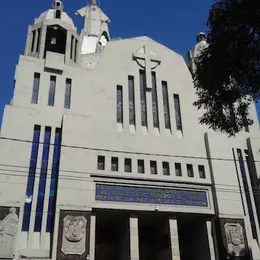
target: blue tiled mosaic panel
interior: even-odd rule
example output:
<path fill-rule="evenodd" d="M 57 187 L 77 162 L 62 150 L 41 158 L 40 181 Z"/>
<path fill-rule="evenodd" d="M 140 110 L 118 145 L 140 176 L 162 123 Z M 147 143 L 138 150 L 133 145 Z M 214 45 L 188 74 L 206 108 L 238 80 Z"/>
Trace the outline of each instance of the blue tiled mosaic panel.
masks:
<path fill-rule="evenodd" d="M 208 207 L 208 203 L 206 191 L 197 191 L 177 189 L 167 189 L 155 188 L 137 187 L 123 186 L 100 184 L 96 184 L 96 201 L 111 201 L 115 202 L 138 203 L 155 204 L 178 205 L 186 206 L 203 207 Z"/>

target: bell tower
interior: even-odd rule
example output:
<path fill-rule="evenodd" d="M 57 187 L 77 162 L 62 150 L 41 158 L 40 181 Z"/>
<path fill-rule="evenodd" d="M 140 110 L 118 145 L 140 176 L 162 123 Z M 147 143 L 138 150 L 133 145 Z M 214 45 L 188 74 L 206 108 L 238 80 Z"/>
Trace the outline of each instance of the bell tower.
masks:
<path fill-rule="evenodd" d="M 77 30 L 72 20 L 64 11 L 64 6 L 61 0 L 54 0 L 50 9 L 41 14 L 40 17 L 34 20 L 34 24 L 29 26 L 26 45 L 25 52 L 25 56 L 30 56 L 41 59 L 45 59 L 49 56 L 56 56 L 66 64 L 77 63 L 78 49 L 78 39 Z"/>

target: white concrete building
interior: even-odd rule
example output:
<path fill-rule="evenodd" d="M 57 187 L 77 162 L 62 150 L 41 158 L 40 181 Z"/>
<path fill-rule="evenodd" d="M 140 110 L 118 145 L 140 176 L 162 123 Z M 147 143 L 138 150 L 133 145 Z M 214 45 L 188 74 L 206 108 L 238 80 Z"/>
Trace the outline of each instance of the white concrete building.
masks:
<path fill-rule="evenodd" d="M 24 56 L 20 56 L 15 75 L 15 87 L 12 102 L 5 107 L 0 138 L 0 259 L 27 259 L 149 260 L 203 260 L 248 259 L 260 259 L 259 242 L 260 237 L 259 222 L 260 137 L 258 121 L 254 105 L 249 112 L 255 123 L 233 138 L 229 138 L 224 134 L 217 133 L 198 123 L 200 112 L 193 106 L 196 96 L 191 74 L 183 57 L 148 37 L 139 37 L 128 39 L 111 39 L 108 27 L 109 19 L 97 5 L 95 1 L 76 12 L 86 20 L 79 36 L 72 20 L 63 10 L 62 2 L 55 0 L 51 9 L 41 14 L 29 28 Z M 190 58 L 194 57 L 205 39 L 200 35 L 198 43 L 190 53 Z"/>

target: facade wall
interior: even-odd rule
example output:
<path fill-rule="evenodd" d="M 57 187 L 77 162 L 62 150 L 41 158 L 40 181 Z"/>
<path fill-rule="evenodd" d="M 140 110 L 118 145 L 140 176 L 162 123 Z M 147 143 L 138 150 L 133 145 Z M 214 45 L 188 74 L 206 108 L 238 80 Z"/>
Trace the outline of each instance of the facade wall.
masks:
<path fill-rule="evenodd" d="M 196 98 L 191 75 L 183 58 L 178 54 L 147 37 L 128 39 L 109 42 L 104 52 L 82 56 L 79 62 L 54 65 L 59 67 L 59 71 L 47 68 L 46 64 L 55 62 L 55 54 L 45 60 L 21 55 L 16 70 L 14 95 L 10 105 L 6 105 L 3 117 L 0 140 L 0 206 L 20 208 L 19 221 L 16 249 L 16 257 L 23 254 L 29 257 L 46 257 L 52 251 L 52 258 L 66 259 L 60 252 L 62 211 L 82 211 L 89 217 L 92 210 L 104 209 L 151 212 L 156 211 L 172 214 L 183 213 L 190 213 L 244 220 L 248 242 L 255 254 L 259 251 L 256 245 L 257 238 L 253 237 L 248 212 L 248 205 L 244 190 L 237 154 L 237 149 L 253 151 L 254 158 L 258 158 L 257 146 L 251 136 L 256 137 L 260 134 L 255 108 L 252 104 L 250 116 L 256 122 L 250 127 L 250 132 L 241 132 L 234 138 L 228 138 L 225 134 L 216 133 L 199 124 L 198 120 L 202 112 L 192 105 Z M 206 191 L 208 203 L 207 207 L 168 205 L 98 201 L 95 199 L 97 183 L 176 189 Z M 60 159 L 55 222 L 53 236 L 43 229 L 39 232 L 34 232 L 33 228 L 36 215 L 37 191 L 40 180 L 41 159 L 43 150 L 44 130 L 46 126 L 52 127 L 52 131 L 45 191 L 45 200 L 43 214 L 43 228 L 47 221 L 48 197 L 50 191 L 53 154 L 56 128 L 62 128 L 62 142 Z M 155 68 L 158 100 L 159 128 L 155 130 L 152 120 L 151 93 L 147 92 L 147 110 L 148 130 L 141 126 L 140 86 L 139 75 L 140 67 L 132 55 L 144 46 L 154 53 L 160 64 Z M 33 133 L 34 125 L 41 125 L 40 141 L 32 205 L 30 228 L 29 232 L 21 232 Z M 134 76 L 136 122 L 134 128 L 129 122 L 128 76 Z M 171 123 L 171 131 L 165 130 L 162 91 L 162 82 L 167 80 Z M 116 85 L 121 85 L 123 89 L 123 122 L 121 126 L 117 123 L 116 112 L 117 108 L 116 97 Z M 177 130 L 173 94 L 179 94 L 182 119 L 183 134 Z M 34 73 L 40 73 L 39 95 L 37 104 L 31 104 Z M 51 75 L 56 76 L 55 103 L 53 107 L 47 105 Z M 64 109 L 66 79 L 72 79 L 71 104 L 70 109 Z M 253 216 L 257 235 L 259 238 L 258 209 L 254 202 L 253 192 L 251 196 Z M 97 164 L 98 156 L 105 156 L 105 170 L 98 170 Z M 111 171 L 111 157 L 118 157 L 119 171 Z M 124 169 L 125 158 L 132 160 L 132 171 L 127 173 Z M 162 162 L 169 162 L 170 176 L 163 175 Z M 145 173 L 139 174 L 137 165 L 137 160 L 144 160 Z M 150 161 L 156 161 L 158 174 L 152 175 L 150 171 Z M 182 176 L 175 176 L 175 163 L 180 163 L 182 168 Z M 193 165 L 194 177 L 188 177 L 186 167 L 187 163 Z M 199 177 L 198 165 L 203 165 L 205 169 L 205 178 Z M 250 172 L 246 170 L 249 190 L 252 191 Z"/>

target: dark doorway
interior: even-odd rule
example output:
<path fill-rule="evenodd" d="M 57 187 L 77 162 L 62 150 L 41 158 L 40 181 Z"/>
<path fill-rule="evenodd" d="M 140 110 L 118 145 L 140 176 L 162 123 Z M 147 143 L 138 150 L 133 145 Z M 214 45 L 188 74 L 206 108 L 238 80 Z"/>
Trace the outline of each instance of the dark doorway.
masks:
<path fill-rule="evenodd" d="M 96 254 L 95 259 L 98 260 L 122 260 L 129 259 L 129 219 L 127 215 L 120 212 L 103 211 L 101 212 L 97 212 L 96 233 L 96 251 L 95 249 Z"/>
<path fill-rule="evenodd" d="M 179 241 L 181 258 L 183 260 L 210 260 L 209 244 L 208 239 L 206 223 L 206 219 L 199 216 L 191 215 L 183 215 L 178 218 Z"/>
<path fill-rule="evenodd" d="M 170 242 L 169 223 L 167 217 L 155 214 L 145 214 L 140 216 L 139 217 L 139 252 L 140 260 L 171 260 Z"/>

